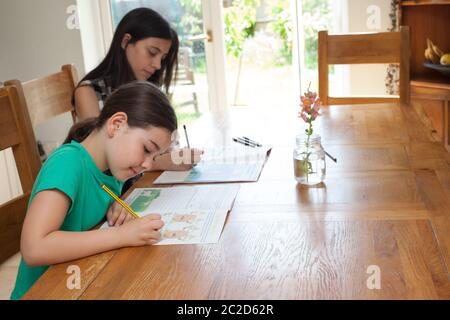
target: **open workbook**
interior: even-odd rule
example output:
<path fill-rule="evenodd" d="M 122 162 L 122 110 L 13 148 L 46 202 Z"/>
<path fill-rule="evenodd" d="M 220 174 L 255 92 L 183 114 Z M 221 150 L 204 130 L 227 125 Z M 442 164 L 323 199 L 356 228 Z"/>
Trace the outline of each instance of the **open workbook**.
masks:
<path fill-rule="evenodd" d="M 194 244 L 217 243 L 219 239 L 228 213 L 232 207 L 236 196 L 239 190 L 239 185 L 230 184 L 228 185 L 200 186 L 190 186 L 166 188 L 137 188 L 124 200 L 141 218 L 153 213 L 160 214 L 165 224 L 161 231 L 162 239 L 157 245 L 183 244 Z M 109 228 L 107 222 L 100 228 Z"/>
<path fill-rule="evenodd" d="M 183 184 L 206 183 L 233 182 L 254 182 L 258 180 L 263 168 L 268 155 L 271 149 L 270 145 L 257 148 L 252 148 L 247 146 L 233 145 L 232 147 L 228 147 L 212 149 L 206 149 L 201 161 L 195 167 L 188 171 L 164 171 L 154 182 L 154 184 Z"/>

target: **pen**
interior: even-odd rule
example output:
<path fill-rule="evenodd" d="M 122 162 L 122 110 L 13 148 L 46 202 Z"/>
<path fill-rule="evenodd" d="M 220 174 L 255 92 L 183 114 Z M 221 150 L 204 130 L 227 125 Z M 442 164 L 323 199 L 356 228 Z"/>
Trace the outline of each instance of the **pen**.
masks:
<path fill-rule="evenodd" d="M 257 143 L 248 140 L 240 137 L 239 137 L 236 139 L 240 141 L 244 144 L 247 144 L 253 146 L 253 147 L 257 147 L 258 146 Z"/>
<path fill-rule="evenodd" d="M 140 216 L 136 213 L 124 202 L 118 197 L 107 187 L 104 184 L 100 186 L 116 201 L 131 214 L 136 218 L 140 219 Z"/>
<path fill-rule="evenodd" d="M 259 143 L 247 137 L 243 136 L 242 138 L 245 140 L 250 142 L 254 144 L 259 147 L 261 147 L 263 146 Z"/>
<path fill-rule="evenodd" d="M 333 157 L 327 152 L 325 151 L 326 156 L 327 156 L 333 161 L 336 163 L 337 163 L 337 159 Z"/>
<path fill-rule="evenodd" d="M 187 144 L 188 149 L 192 149 L 190 148 L 190 144 L 187 131 L 186 125 L 183 125 L 184 130 L 185 134 L 185 136 Z M 193 162 L 195 161 L 193 159 L 192 162 L 193 167 L 196 167 L 197 165 L 198 164 Z"/>
<path fill-rule="evenodd" d="M 186 125 L 183 125 L 184 130 L 185 134 L 185 136 L 188 148 L 190 149 L 190 145 L 187 131 Z"/>
<path fill-rule="evenodd" d="M 257 146 L 249 142 L 239 138 L 233 138 L 233 140 L 234 142 L 242 144 L 246 146 L 250 146 L 250 147 L 254 148 Z"/>

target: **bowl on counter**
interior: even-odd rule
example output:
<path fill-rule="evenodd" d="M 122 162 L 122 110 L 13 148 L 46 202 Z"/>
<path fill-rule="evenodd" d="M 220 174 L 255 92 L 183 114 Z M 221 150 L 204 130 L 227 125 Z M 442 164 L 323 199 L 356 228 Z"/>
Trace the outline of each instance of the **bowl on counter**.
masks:
<path fill-rule="evenodd" d="M 435 70 L 441 73 L 450 78 L 450 65 L 446 65 L 436 64 L 428 62 L 425 62 L 423 65 L 428 68 L 431 69 Z"/>

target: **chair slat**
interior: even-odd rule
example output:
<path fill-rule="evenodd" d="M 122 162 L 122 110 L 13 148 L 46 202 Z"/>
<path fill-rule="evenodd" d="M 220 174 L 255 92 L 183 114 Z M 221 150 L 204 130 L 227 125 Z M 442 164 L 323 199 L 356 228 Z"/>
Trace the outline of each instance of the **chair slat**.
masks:
<path fill-rule="evenodd" d="M 0 205 L 0 263 L 8 258 L 19 250 L 21 230 L 27 208 L 28 200 L 32 190 L 34 182 L 40 169 L 41 164 L 33 131 L 27 108 L 24 103 L 25 99 L 20 91 L 14 86 L 7 86 L 0 89 L 0 151 L 8 148 L 12 148 L 14 158 L 23 192 L 22 196 L 11 200 L 5 204 Z"/>
<path fill-rule="evenodd" d="M 10 147 L 17 145 L 20 141 L 18 129 L 14 115 L 12 110 L 10 106 L 10 100 L 9 96 L 0 96 L 0 150 L 4 150 Z"/>
<path fill-rule="evenodd" d="M 18 80 L 10 80 L 5 82 L 5 85 L 13 85 L 23 91 L 33 127 L 35 127 L 49 119 L 67 112 L 71 112 L 74 123 L 75 121 L 75 110 L 72 104 L 72 99 L 73 93 L 78 81 L 76 69 L 73 65 L 64 65 L 60 72 L 44 77 L 23 83 Z"/>
<path fill-rule="evenodd" d="M 20 249 L 20 238 L 22 226 L 24 221 L 31 192 L 27 192 L 27 193 L 1 206 L 0 207 L 0 262 L 7 260 L 8 258 L 17 253 Z"/>
<path fill-rule="evenodd" d="M 401 50 L 400 41 L 400 32 L 386 32 L 384 33 L 356 34 L 348 35 L 328 35 L 328 64 L 359 64 L 400 63 Z"/>
<path fill-rule="evenodd" d="M 337 104 L 384 103 L 389 102 L 395 102 L 408 103 L 410 92 L 410 42 L 409 27 L 401 26 L 399 32 L 391 32 L 337 35 L 328 35 L 328 31 L 320 31 L 318 37 L 318 49 L 319 95 L 324 105 Z M 400 81 L 399 96 L 385 97 L 333 97 L 329 96 L 329 65 L 350 64 L 391 64 L 400 64 Z"/>

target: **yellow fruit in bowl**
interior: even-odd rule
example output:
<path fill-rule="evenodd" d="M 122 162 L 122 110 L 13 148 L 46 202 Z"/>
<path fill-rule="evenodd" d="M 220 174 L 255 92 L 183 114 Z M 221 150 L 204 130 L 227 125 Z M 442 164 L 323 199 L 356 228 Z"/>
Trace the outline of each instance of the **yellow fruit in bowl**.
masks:
<path fill-rule="evenodd" d="M 449 53 L 442 55 L 442 56 L 440 60 L 440 63 L 443 65 L 449 65 L 450 67 L 450 53 Z"/>
<path fill-rule="evenodd" d="M 438 64 L 440 63 L 440 59 L 443 54 L 442 50 L 441 50 L 436 46 L 434 44 L 428 37 L 427 40 L 427 47 L 424 54 L 425 58 L 425 59 L 434 64 Z"/>

